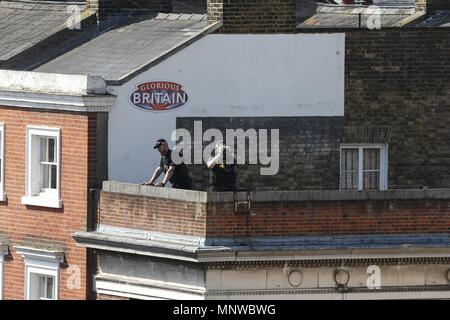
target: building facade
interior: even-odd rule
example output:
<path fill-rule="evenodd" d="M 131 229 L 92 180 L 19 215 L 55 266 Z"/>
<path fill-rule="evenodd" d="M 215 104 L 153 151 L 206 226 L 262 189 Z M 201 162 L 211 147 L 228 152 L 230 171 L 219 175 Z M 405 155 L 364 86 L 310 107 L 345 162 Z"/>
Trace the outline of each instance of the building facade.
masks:
<path fill-rule="evenodd" d="M 85 299 L 91 297 L 92 283 L 88 280 L 92 271 L 92 263 L 85 249 L 77 247 L 71 236 L 72 231 L 93 229 L 92 189 L 97 187 L 104 179 L 104 171 L 96 167 L 105 157 L 105 149 L 96 147 L 106 138 L 105 126 L 106 113 L 114 102 L 114 97 L 105 94 L 105 85 L 103 81 L 82 76 L 53 75 L 21 72 L 1 71 L 0 89 L 1 93 L 1 174 L 2 196 L 0 226 L 1 259 L 2 271 L 0 280 L 3 299 Z M 21 90 L 14 90 L 13 84 L 20 84 Z M 51 89 L 45 87 L 45 82 L 52 83 Z"/>
<path fill-rule="evenodd" d="M 147 10 L 120 7 L 120 3 L 90 1 L 77 7 L 82 14 L 81 29 L 57 28 L 66 18 L 63 7 L 53 8 L 56 15 L 34 30 L 41 43 L 20 38 L 22 51 L 4 44 L 0 52 L 0 77 L 0 205 L 0 297 L 6 299 L 313 299 L 450 298 L 449 200 L 450 160 L 449 30 L 441 14 L 450 8 L 417 2 L 407 8 L 383 9 L 379 18 L 396 16 L 379 31 L 336 22 L 336 7 L 321 4 L 312 12 L 303 12 L 300 20 L 295 1 L 224 1 L 211 0 L 199 6 L 171 1 L 149 2 Z M 226 138 L 228 130 L 245 132 L 248 138 L 235 142 L 248 154 L 264 132 L 269 136 L 266 162 L 238 164 L 237 193 L 209 193 L 209 172 L 201 159 L 203 149 L 211 142 L 210 129 Z M 152 147 L 157 138 L 171 139 L 175 130 L 193 138 L 190 155 L 201 162 L 187 165 L 196 190 L 171 190 L 139 185 L 149 179 L 160 158 Z M 30 18 L 59 3 L 35 3 L 33 15 L 24 8 L 20 14 Z M 14 3 L 2 0 L 2 5 L 14 13 Z M 355 14 L 341 14 L 338 19 L 353 21 Z M 175 8 L 189 8 L 193 12 L 173 13 Z M 57 48 L 45 49 L 49 43 L 61 43 Z M 321 21 L 316 29 L 311 21 Z M 260 174 L 274 168 L 273 174 Z"/>

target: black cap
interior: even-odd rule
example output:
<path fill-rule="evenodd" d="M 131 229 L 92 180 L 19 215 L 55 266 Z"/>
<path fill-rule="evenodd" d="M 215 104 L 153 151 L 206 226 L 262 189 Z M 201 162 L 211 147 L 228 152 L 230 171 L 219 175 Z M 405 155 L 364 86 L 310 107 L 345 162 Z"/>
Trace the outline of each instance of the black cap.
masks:
<path fill-rule="evenodd" d="M 160 139 L 159 138 L 154 146 L 154 149 L 158 148 L 159 146 L 163 144 L 167 144 L 167 141 L 165 139 L 161 138 Z"/>

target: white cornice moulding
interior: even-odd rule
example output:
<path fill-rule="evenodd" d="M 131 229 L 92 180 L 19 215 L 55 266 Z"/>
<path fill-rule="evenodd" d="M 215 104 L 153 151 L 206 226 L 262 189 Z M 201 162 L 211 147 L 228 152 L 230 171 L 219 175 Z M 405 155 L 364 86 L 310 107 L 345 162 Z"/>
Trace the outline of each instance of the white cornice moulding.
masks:
<path fill-rule="evenodd" d="M 159 286 L 152 285 L 152 281 L 141 281 L 141 283 L 131 283 L 127 281 L 127 277 L 122 277 L 122 279 L 109 275 L 109 279 L 102 279 L 102 277 L 97 275 L 95 278 L 95 286 L 98 293 L 101 294 L 142 299 L 145 300 L 159 300 L 163 299 L 178 300 L 204 300 L 205 291 L 203 288 L 187 290 L 181 286 L 177 287 L 167 285 Z"/>
<path fill-rule="evenodd" d="M 106 81 L 101 77 L 97 76 L 71 75 L 51 73 L 46 73 L 27 71 L 0 70 L 0 90 L 11 91 L 23 91 L 37 93 L 59 94 L 68 95 L 89 95 L 87 94 L 101 95 L 106 94 Z"/>
<path fill-rule="evenodd" d="M 64 252 L 60 251 L 47 250 L 43 249 L 36 248 L 23 246 L 15 246 L 15 249 L 18 254 L 22 255 L 23 258 L 33 260 L 38 260 L 58 263 L 62 263 L 64 260 Z"/>
<path fill-rule="evenodd" d="M 79 112 L 109 112 L 116 100 L 117 96 L 107 95 L 100 95 L 94 96 L 78 95 L 80 96 L 73 95 L 51 94 L 13 91 L 4 91 L 0 90 L 0 105 L 6 106 L 43 109 L 57 110 Z"/>

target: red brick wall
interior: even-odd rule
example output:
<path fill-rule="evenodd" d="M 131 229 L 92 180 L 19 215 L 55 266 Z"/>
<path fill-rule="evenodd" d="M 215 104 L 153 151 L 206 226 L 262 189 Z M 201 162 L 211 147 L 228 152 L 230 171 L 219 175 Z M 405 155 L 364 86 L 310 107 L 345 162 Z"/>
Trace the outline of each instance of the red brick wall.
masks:
<path fill-rule="evenodd" d="M 116 193 L 102 192 L 101 195 L 99 213 L 99 223 L 107 225 L 169 233 L 174 234 L 181 234 L 195 236 L 200 236 L 205 234 L 205 224 L 206 205 L 192 202 L 186 202 L 164 199 L 158 199 L 141 196 L 134 196 Z"/>
<path fill-rule="evenodd" d="M 252 211 L 253 215 L 235 215 L 233 208 L 219 205 L 208 211 L 207 228 L 207 237 L 257 236 L 320 235 L 357 234 L 403 234 L 426 233 L 446 233 L 450 231 L 450 200 L 393 200 L 391 201 L 338 201 L 316 202 L 253 203 Z"/>
<path fill-rule="evenodd" d="M 95 115 L 65 112 L 53 112 L 20 108 L 0 107 L 0 122 L 5 123 L 5 189 L 9 201 L 0 204 L 0 234 L 9 238 L 13 258 L 5 261 L 4 266 L 4 299 L 24 299 L 24 267 L 23 258 L 15 252 L 13 246 L 19 245 L 26 239 L 33 239 L 37 242 L 56 243 L 66 248 L 66 255 L 67 267 L 63 266 L 60 270 L 60 299 L 86 299 L 86 249 L 77 246 L 70 235 L 77 230 L 86 230 L 88 194 L 88 182 L 93 181 L 95 165 L 88 168 L 88 157 L 95 158 L 95 141 L 92 137 L 95 133 Z M 21 198 L 25 193 L 26 139 L 26 125 L 38 125 L 61 128 L 61 195 L 63 203 L 62 209 L 27 206 L 21 204 Z M 81 289 L 69 289 L 67 283 L 71 275 L 70 266 L 79 266 L 81 273 Z"/>
<path fill-rule="evenodd" d="M 291 202 L 253 202 L 250 215 L 234 213 L 234 203 L 197 203 L 133 196 L 115 193 L 103 192 L 101 197 L 100 214 L 100 223 L 107 225 L 177 234 L 212 237 L 256 236 L 321 235 L 356 234 L 402 234 L 425 233 L 446 233 L 450 231 L 450 200 L 397 200 L 355 201 Z M 195 214 L 198 207 L 201 214 Z"/>

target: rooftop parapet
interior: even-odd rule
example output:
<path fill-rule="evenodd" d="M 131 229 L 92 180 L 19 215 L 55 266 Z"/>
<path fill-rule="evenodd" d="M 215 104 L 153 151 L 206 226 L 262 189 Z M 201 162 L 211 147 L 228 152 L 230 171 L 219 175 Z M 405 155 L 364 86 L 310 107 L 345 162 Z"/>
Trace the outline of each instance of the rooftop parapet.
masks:
<path fill-rule="evenodd" d="M 295 250 L 323 253 L 328 250 L 363 250 L 367 249 L 410 250 L 425 248 L 439 248 L 447 255 L 450 244 L 448 233 L 450 226 L 450 189 L 367 191 L 362 192 L 330 190 L 315 191 L 239 192 L 212 193 L 197 191 L 171 189 L 116 182 L 104 182 L 99 205 L 97 230 L 90 232 L 77 232 L 73 235 L 78 244 L 92 248 L 165 257 L 171 255 L 194 261 L 200 258 L 199 254 L 209 256 L 234 258 L 233 252 L 278 251 L 285 252 Z"/>
<path fill-rule="evenodd" d="M 448 233 L 450 225 L 449 213 L 450 203 L 450 189 L 367 191 L 362 192 L 354 191 L 323 190 L 315 191 L 272 191 L 208 193 L 208 192 L 160 188 L 115 182 L 105 182 L 101 196 L 98 221 L 100 225 L 104 225 L 178 235 L 200 237 L 206 239 L 246 237 L 268 237 L 313 235 L 378 234 Z"/>

